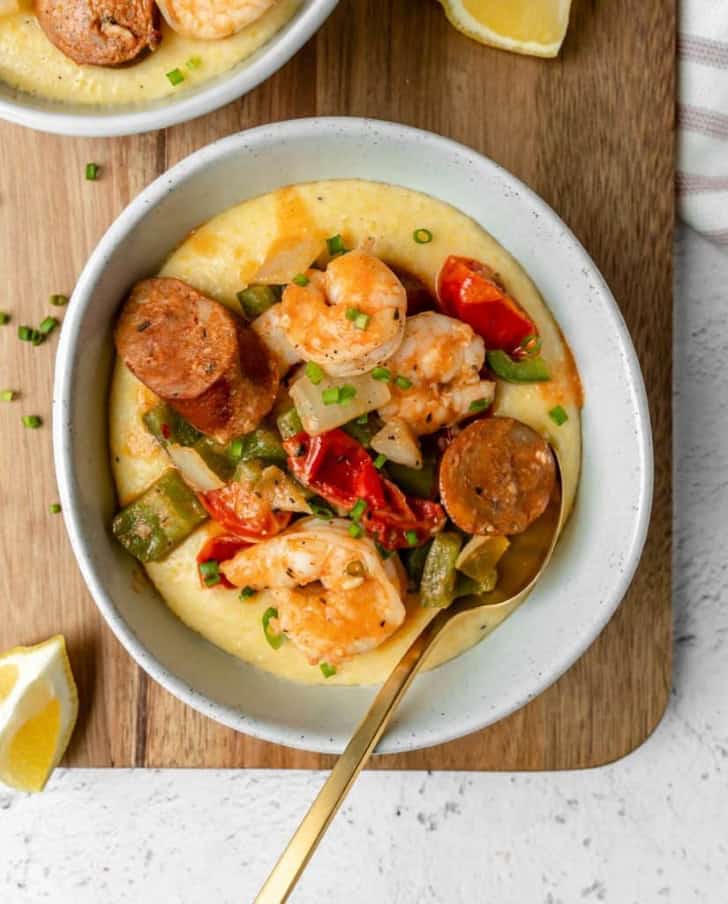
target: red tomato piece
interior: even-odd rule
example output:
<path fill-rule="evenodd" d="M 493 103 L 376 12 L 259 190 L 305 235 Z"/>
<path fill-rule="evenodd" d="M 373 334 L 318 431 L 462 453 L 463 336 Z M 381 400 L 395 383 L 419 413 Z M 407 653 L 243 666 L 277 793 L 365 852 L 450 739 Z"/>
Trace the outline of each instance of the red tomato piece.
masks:
<path fill-rule="evenodd" d="M 487 349 L 499 349 L 511 354 L 517 351 L 527 337 L 538 335 L 537 327 L 520 306 L 496 281 L 494 271 L 483 263 L 463 257 L 449 256 L 443 265 L 438 278 L 438 294 L 441 307 L 445 313 L 469 324 L 484 340 Z"/>
<path fill-rule="evenodd" d="M 372 459 L 361 444 L 343 431 L 338 429 L 313 437 L 303 432 L 283 443 L 289 455 L 289 468 L 302 482 L 330 503 L 345 511 L 350 510 L 360 498 L 368 504 L 360 522 L 374 538 L 388 549 L 406 548 L 411 546 L 407 536 L 408 532 L 416 532 L 418 544 L 423 542 L 443 527 L 446 519 L 444 510 L 438 503 L 407 496 L 391 481 L 383 477 L 373 464 Z"/>
<path fill-rule="evenodd" d="M 236 536 L 229 534 L 219 534 L 209 538 L 202 547 L 196 558 L 198 565 L 209 560 L 214 560 L 218 562 L 223 562 L 233 558 L 240 549 L 246 548 L 252 544 Z M 217 586 L 222 586 L 228 588 L 234 588 L 233 584 L 228 581 L 224 574 L 220 573 L 220 580 Z M 201 586 L 205 589 L 209 587 L 197 568 Z"/>
<path fill-rule="evenodd" d="M 200 500 L 211 518 L 223 526 L 226 530 L 240 538 L 253 541 L 269 538 L 287 527 L 293 513 L 280 511 L 274 512 L 250 489 L 235 480 L 219 489 L 199 494 Z"/>

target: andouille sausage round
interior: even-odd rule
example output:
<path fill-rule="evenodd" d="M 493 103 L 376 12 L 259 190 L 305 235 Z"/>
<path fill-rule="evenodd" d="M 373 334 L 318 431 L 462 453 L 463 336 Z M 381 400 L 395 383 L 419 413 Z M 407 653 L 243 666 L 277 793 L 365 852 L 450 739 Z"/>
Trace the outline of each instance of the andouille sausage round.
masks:
<path fill-rule="evenodd" d="M 141 281 L 135 285 L 121 312 L 115 334 L 117 352 L 137 378 L 156 394 L 167 401 L 199 430 L 223 442 L 254 429 L 273 404 L 279 383 L 276 366 L 259 338 L 222 304 L 208 298 L 180 280 L 168 278 L 154 278 Z"/>
<path fill-rule="evenodd" d="M 511 535 L 521 533 L 545 511 L 554 489 L 556 478 L 555 458 L 547 442 L 531 428 L 519 421 L 506 417 L 490 417 L 474 421 L 458 434 L 442 456 L 439 477 L 440 495 L 448 515 L 457 526 L 468 533 L 482 535 Z"/>
<path fill-rule="evenodd" d="M 50 41 L 67 56 L 80 65 L 115 66 L 134 60 L 146 47 L 154 51 L 161 39 L 158 10 L 154 0 L 37 0 L 35 8 L 38 20 Z"/>

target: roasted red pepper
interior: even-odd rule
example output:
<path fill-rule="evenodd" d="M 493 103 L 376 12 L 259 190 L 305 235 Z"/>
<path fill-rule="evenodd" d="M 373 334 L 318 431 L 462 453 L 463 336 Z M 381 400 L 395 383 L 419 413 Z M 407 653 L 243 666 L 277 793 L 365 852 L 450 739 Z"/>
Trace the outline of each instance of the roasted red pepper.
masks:
<path fill-rule="evenodd" d="M 292 516 L 291 512 L 273 511 L 248 487 L 236 480 L 219 489 L 199 494 L 200 500 L 210 516 L 228 531 L 245 540 L 255 541 L 270 538 L 288 526 Z"/>
<path fill-rule="evenodd" d="M 382 476 L 374 466 L 372 459 L 361 444 L 342 430 L 338 429 L 316 436 L 301 433 L 284 442 L 284 446 L 289 455 L 289 468 L 298 479 L 329 502 L 346 512 L 360 499 L 365 500 L 367 507 L 361 518 L 362 525 L 387 549 L 405 548 L 414 545 L 410 540 L 413 531 L 416 535 L 418 543 L 422 543 L 445 524 L 445 512 L 439 504 L 425 500 L 406 497 L 396 485 Z"/>
<path fill-rule="evenodd" d="M 443 265 L 438 278 L 438 295 L 441 308 L 447 314 L 468 323 L 484 340 L 487 349 L 498 349 L 514 354 L 529 336 L 538 336 L 537 327 L 520 306 L 496 281 L 494 271 L 483 263 L 463 257 L 449 256 Z"/>
<path fill-rule="evenodd" d="M 205 579 L 199 571 L 199 564 L 213 560 L 219 563 L 232 559 L 240 549 L 246 548 L 252 544 L 236 536 L 229 534 L 219 534 L 209 538 L 202 547 L 196 558 L 201 587 L 206 588 L 214 585 L 206 583 Z M 220 572 L 217 586 L 233 588 L 233 584 Z"/>
<path fill-rule="evenodd" d="M 382 478 L 382 485 L 386 499 L 386 506 L 368 508 L 362 518 L 362 523 L 370 534 L 383 546 L 388 549 L 406 548 L 424 543 L 435 533 L 442 529 L 447 519 L 443 507 L 435 502 L 415 497 L 407 497 L 392 481 Z M 417 543 L 411 542 L 411 532 L 417 535 Z"/>

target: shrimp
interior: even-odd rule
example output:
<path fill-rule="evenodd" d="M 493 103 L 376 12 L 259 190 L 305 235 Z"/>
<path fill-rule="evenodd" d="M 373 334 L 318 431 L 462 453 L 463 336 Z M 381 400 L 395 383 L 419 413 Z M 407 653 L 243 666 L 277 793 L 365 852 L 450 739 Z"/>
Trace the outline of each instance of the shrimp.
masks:
<path fill-rule="evenodd" d="M 402 601 L 404 583 L 401 572 L 395 564 L 396 557 L 383 561 L 369 538 L 352 538 L 348 533 L 346 521 L 338 519 L 325 523 L 313 518 L 306 518 L 284 533 L 237 553 L 234 558 L 221 564 L 221 570 L 233 585 L 269 590 L 279 614 L 274 628 L 281 632 L 299 648 L 312 664 L 326 662 L 332 665 L 379 646 L 401 626 L 405 617 L 405 607 Z"/>
<path fill-rule="evenodd" d="M 386 365 L 392 373 L 411 382 L 411 386 L 403 389 L 396 380 L 390 384 L 392 399 L 378 411 L 385 421 L 397 416 L 407 422 L 417 435 L 432 433 L 443 427 L 453 425 L 472 411 L 471 406 L 474 402 L 483 408 L 493 400 L 495 383 L 481 379 L 479 374 L 485 359 L 484 341 L 465 323 L 440 313 L 428 311 L 407 318 L 404 338 L 398 350 Z"/>
<path fill-rule="evenodd" d="M 157 0 L 157 4 L 170 27 L 180 34 L 190 38 L 209 40 L 221 39 L 232 35 L 261 17 L 274 5 L 277 0 Z"/>
<path fill-rule="evenodd" d="M 364 250 L 356 250 L 334 258 L 325 272 L 313 270 L 307 272 L 308 282 L 304 287 L 292 282 L 283 293 L 281 323 L 290 342 L 305 359 L 319 364 L 333 377 L 363 374 L 388 359 L 399 347 L 404 333 L 407 301 L 405 289 L 391 269 L 378 258 Z"/>

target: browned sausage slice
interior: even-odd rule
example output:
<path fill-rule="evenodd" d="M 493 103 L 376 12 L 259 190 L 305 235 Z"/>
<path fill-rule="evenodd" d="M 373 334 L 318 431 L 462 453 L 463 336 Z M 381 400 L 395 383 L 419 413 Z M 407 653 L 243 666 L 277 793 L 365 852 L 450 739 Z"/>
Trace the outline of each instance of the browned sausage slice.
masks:
<path fill-rule="evenodd" d="M 153 50 L 158 46 L 161 37 L 158 27 L 158 11 L 154 0 L 37 0 L 36 5 L 37 18 L 50 41 L 75 62 L 82 65 L 114 66 L 131 61 L 147 47 Z"/>
<path fill-rule="evenodd" d="M 173 407 L 199 430 L 223 443 L 253 430 L 272 407 L 278 390 L 279 381 L 276 366 L 257 334 L 243 325 L 239 325 L 237 330 L 239 353 L 232 365 L 210 388 L 194 400 L 179 400 L 172 402 Z"/>
<path fill-rule="evenodd" d="M 245 326 L 223 305 L 203 295 L 182 281 L 169 278 L 146 279 L 135 285 L 123 308 L 115 332 L 116 351 L 136 377 L 158 395 L 166 400 L 199 430 L 223 442 L 254 429 L 273 404 L 279 381 L 276 366 L 256 334 Z"/>
<path fill-rule="evenodd" d="M 197 398 L 223 376 L 238 357 L 237 324 L 235 316 L 224 306 L 208 298 L 180 280 L 168 278 L 155 278 L 141 281 L 135 285 L 123 309 L 117 325 L 115 339 L 118 352 L 138 379 L 158 395 L 169 400 Z"/>
<path fill-rule="evenodd" d="M 547 442 L 531 428 L 517 420 L 505 417 L 491 417 L 475 421 L 458 434 L 446 450 L 441 460 L 439 480 L 441 499 L 452 521 L 466 533 L 486 535 L 511 535 L 521 533 L 545 511 L 555 485 L 556 471 L 554 456 Z"/>

